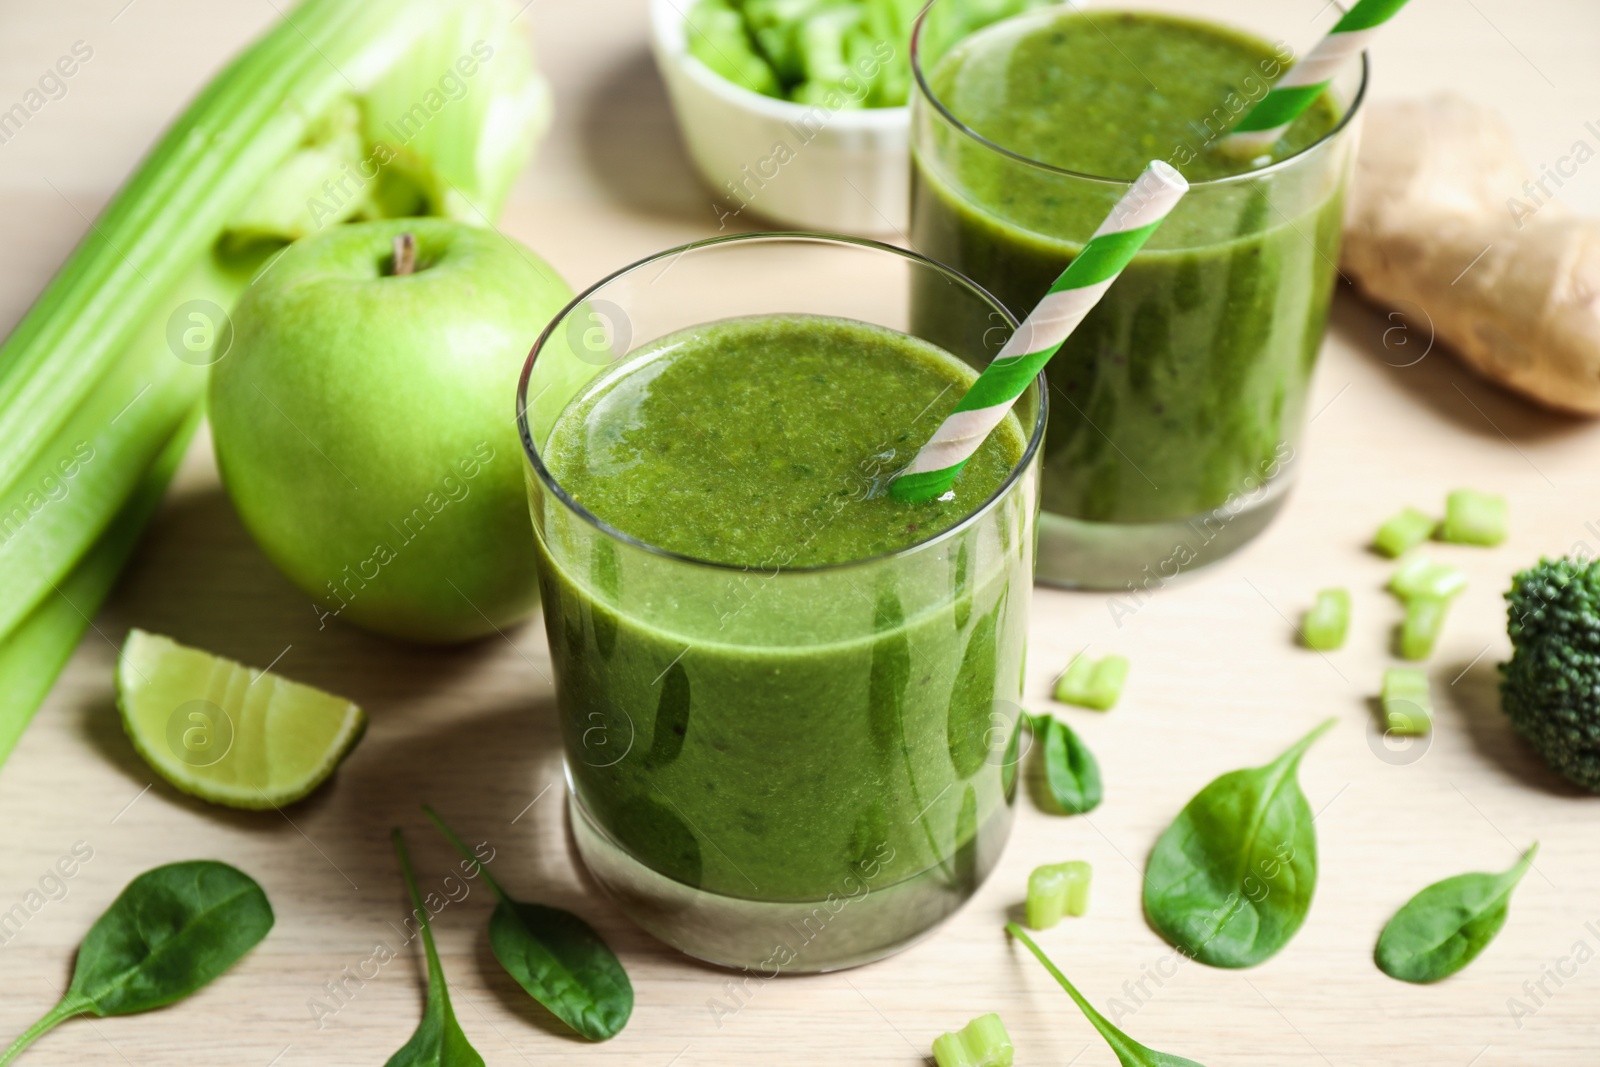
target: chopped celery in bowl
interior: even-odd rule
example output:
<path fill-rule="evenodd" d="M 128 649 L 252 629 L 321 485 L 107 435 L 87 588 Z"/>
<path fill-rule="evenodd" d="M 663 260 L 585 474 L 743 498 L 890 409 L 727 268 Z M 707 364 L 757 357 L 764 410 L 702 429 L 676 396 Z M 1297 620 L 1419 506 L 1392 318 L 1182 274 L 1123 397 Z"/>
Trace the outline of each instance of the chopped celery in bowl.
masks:
<path fill-rule="evenodd" d="M 699 0 L 688 12 L 690 54 L 722 77 L 751 91 L 800 103 L 849 108 L 894 108 L 906 105 L 911 88 L 910 41 L 913 26 L 924 4 L 922 0 Z M 968 0 L 954 8 L 955 31 L 963 34 L 1056 0 Z"/>
<path fill-rule="evenodd" d="M 751 225 L 753 216 L 794 229 L 874 235 L 904 231 L 909 215 L 911 36 L 924 0 L 650 0 L 653 48 L 691 161 L 716 199 L 707 206 L 720 231 L 734 224 Z M 947 0 L 933 14 L 940 39 L 959 37 L 994 22 L 1057 0 Z"/>

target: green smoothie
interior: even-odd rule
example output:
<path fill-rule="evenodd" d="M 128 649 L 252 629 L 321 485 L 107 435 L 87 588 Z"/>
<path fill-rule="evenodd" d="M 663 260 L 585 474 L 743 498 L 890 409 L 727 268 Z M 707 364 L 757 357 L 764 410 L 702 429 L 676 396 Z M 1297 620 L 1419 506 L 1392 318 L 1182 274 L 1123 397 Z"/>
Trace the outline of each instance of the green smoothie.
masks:
<path fill-rule="evenodd" d="M 908 891 L 902 914 L 912 919 L 928 893 L 962 900 L 992 864 L 1009 823 L 1016 777 L 1003 752 L 1017 725 L 1029 595 L 1032 492 L 1007 489 L 1027 447 L 1022 426 L 1010 416 L 967 465 L 953 498 L 910 507 L 886 498 L 883 486 L 949 412 L 976 374 L 967 365 L 928 343 L 864 323 L 815 316 L 786 315 L 726 320 L 662 338 L 596 379 L 554 422 L 542 454 L 553 479 L 575 503 L 626 537 L 697 562 L 681 561 L 623 542 L 600 540 L 584 564 L 560 533 L 541 527 L 543 599 L 572 784 L 586 816 L 626 855 L 680 885 L 753 902 L 812 902 Z"/>
<path fill-rule="evenodd" d="M 976 451 L 950 495 L 924 504 L 904 505 L 881 491 L 888 477 L 912 457 L 976 377 L 969 367 L 931 344 L 865 323 L 814 316 L 774 316 L 726 321 L 666 338 L 630 359 L 625 373 L 606 376 L 563 413 L 546 451 L 549 467 L 573 500 L 619 531 L 650 545 L 703 561 L 740 566 L 808 567 L 864 560 L 924 541 L 977 510 L 1003 483 L 1021 458 L 1025 437 L 1012 417 Z"/>
<path fill-rule="evenodd" d="M 1268 158 L 1239 162 L 1218 151 L 1216 143 L 1282 71 L 1285 58 L 1264 41 L 1217 25 L 1155 13 L 1048 11 L 1017 17 L 964 39 L 938 59 L 927 74 L 930 93 L 969 134 L 924 105 L 919 121 L 913 191 L 912 244 L 984 285 L 1022 318 L 1045 293 L 1126 186 L 1153 158 L 1172 162 L 1195 187 L 1049 365 L 1050 411 L 1043 481 L 1044 510 L 1078 519 L 1127 524 L 1164 523 L 1202 515 L 1275 476 L 1292 454 L 1332 292 L 1339 244 L 1343 167 L 1289 165 L 1254 178 L 1236 177 L 1305 151 L 1337 126 L 1342 112 L 1326 95 L 1295 123 Z M 956 345 L 988 324 L 952 321 L 935 300 L 924 300 L 917 314 L 933 335 Z"/>

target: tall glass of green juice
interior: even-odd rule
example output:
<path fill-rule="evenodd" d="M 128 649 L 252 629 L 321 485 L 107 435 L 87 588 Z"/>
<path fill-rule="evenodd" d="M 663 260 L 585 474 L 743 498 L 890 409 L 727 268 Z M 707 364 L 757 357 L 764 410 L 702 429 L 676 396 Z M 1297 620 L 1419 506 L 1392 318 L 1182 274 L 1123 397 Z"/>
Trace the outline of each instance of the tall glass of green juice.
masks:
<path fill-rule="evenodd" d="M 870 242 L 792 234 L 721 238 L 658 255 L 615 274 L 576 299 L 541 337 L 523 373 L 519 406 L 575 842 L 591 874 L 643 928 L 691 955 L 763 976 L 854 966 L 894 952 L 931 930 L 972 894 L 993 866 L 1009 831 L 1017 785 L 1021 693 L 1046 402 L 1037 380 L 941 500 L 906 506 L 884 490 L 1016 328 L 1006 310 L 956 273 L 911 253 Z M 910 322 L 912 290 L 986 326 L 945 347 Z"/>
<path fill-rule="evenodd" d="M 1268 153 L 1237 160 L 1220 145 L 1226 133 L 1339 14 L 1334 4 L 1318 19 L 1280 0 L 1171 0 L 1050 4 L 972 33 L 962 24 L 960 0 L 935 0 L 924 13 L 914 39 L 912 245 L 976 280 L 1021 318 L 1034 306 L 1150 159 L 1169 161 L 1189 179 L 1192 189 L 1048 366 L 1050 421 L 1043 464 L 1038 576 L 1054 584 L 1149 593 L 1186 570 L 1230 553 L 1260 532 L 1281 506 L 1295 476 L 1309 388 L 1337 275 L 1343 194 L 1354 151 L 1365 61 L 1344 72 Z M 948 306 L 931 290 L 917 295 L 913 318 L 926 334 L 954 346 L 988 329 L 985 317 Z"/>

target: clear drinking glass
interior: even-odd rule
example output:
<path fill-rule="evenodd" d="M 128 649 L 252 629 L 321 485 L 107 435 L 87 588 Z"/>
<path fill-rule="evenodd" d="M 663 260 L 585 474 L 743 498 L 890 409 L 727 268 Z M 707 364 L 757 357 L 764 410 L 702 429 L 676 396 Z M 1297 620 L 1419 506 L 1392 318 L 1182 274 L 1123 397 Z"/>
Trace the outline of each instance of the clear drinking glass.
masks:
<path fill-rule="evenodd" d="M 868 241 L 795 234 L 719 238 L 657 255 L 614 274 L 577 298 L 547 329 L 528 360 L 519 390 L 519 412 L 568 777 L 570 821 L 580 853 L 592 874 L 638 924 L 667 943 L 707 961 L 769 973 L 817 971 L 859 964 L 895 952 L 934 927 L 973 893 L 997 860 L 1012 819 L 1044 402 L 1042 381 L 1031 385 L 1014 410 L 1028 447 L 1002 487 L 959 525 L 914 546 L 872 559 L 814 568 L 735 567 L 688 558 L 633 539 L 571 500 L 542 459 L 558 416 L 600 376 L 627 372 L 631 354 L 670 333 L 735 317 L 799 313 L 853 319 L 931 339 L 979 370 L 999 351 L 1016 324 L 992 298 L 957 274 L 912 253 Z M 987 325 L 968 345 L 913 327 L 908 311 L 912 285 Z M 862 492 L 910 460 L 907 456 L 863 457 Z"/>
<path fill-rule="evenodd" d="M 1158 586 L 1184 570 L 1226 555 L 1256 536 L 1279 510 L 1293 481 L 1307 397 L 1337 275 L 1343 195 L 1354 152 L 1367 68 L 1365 57 L 1337 77 L 1330 91 L 1339 115 L 1330 132 L 1297 154 L 1243 175 L 1192 183 L 1191 190 L 1049 366 L 1050 416 L 1043 467 L 1038 578 L 1057 585 L 1115 589 Z M 1274 0 L 1082 0 L 1032 11 L 971 35 L 964 31 L 955 0 L 933 0 L 919 21 L 914 38 L 912 243 L 919 251 L 973 278 L 1021 318 L 1034 306 L 1131 182 L 1064 170 L 1011 151 L 972 130 L 940 96 L 952 86 L 1007 101 L 1020 82 L 1040 75 L 1018 68 L 1013 34 L 1058 18 L 1070 9 L 1163 12 L 1241 30 L 1274 45 L 1277 59 L 1207 115 L 1196 115 L 1187 140 L 1150 147 L 1150 155 L 1180 164 L 1230 124 L 1332 21 L 1308 22 L 1306 10 Z M 962 314 L 930 292 L 915 301 L 913 321 L 950 336 L 963 330 Z M 967 64 L 960 83 L 939 65 L 958 44 L 967 56 L 993 41 L 989 65 Z M 1142 77 L 1137 62 L 1107 52 L 1101 59 L 1131 79 Z M 976 317 L 964 326 L 970 336 L 986 326 Z"/>

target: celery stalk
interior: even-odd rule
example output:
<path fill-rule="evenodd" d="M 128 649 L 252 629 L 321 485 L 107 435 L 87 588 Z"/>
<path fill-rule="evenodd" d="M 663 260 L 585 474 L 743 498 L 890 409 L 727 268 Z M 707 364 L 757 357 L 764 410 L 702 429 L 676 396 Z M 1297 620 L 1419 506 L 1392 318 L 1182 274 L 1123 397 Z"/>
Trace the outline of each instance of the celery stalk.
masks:
<path fill-rule="evenodd" d="M 430 211 L 485 224 L 493 218 L 548 115 L 548 93 L 511 25 L 514 10 L 507 0 L 307 0 L 224 69 L 165 133 L 0 349 L 0 609 L 0 650 L 26 646 L 30 655 L 0 653 L 0 685 L 9 721 L 38 701 L 78 636 L 50 618 L 57 587 L 74 582 L 87 553 L 107 567 L 97 547 L 146 481 L 146 474 L 205 389 L 205 369 L 183 361 L 168 338 L 169 323 L 185 328 L 181 304 L 198 299 L 229 308 L 248 280 L 248 271 L 284 242 L 345 218 Z M 362 187 L 326 215 L 315 208 L 334 175 Z M 393 144 L 379 144 L 374 132 L 410 115 Z"/>
<path fill-rule="evenodd" d="M 352 0 L 310 0 L 223 71 L 172 126 L 112 202 L 0 351 L 0 439 L 7 442 L 6 478 L 70 415 L 70 403 L 88 390 L 127 346 L 155 303 L 212 244 L 249 193 L 302 142 L 310 122 L 349 88 L 342 70 L 371 79 L 373 65 L 403 50 L 428 24 L 424 0 L 378 5 Z"/>
<path fill-rule="evenodd" d="M 534 71 L 532 55 L 510 22 L 517 10 L 497 0 L 456 1 L 451 18 L 434 32 L 420 36 L 403 57 L 361 92 L 364 137 L 375 161 L 392 151 L 396 158 L 382 169 L 383 176 L 402 177 L 423 193 L 422 211 L 405 202 L 384 202 L 383 196 L 396 182 L 379 182 L 376 213 L 388 216 L 431 214 L 487 225 L 497 216 L 510 188 L 551 119 L 551 94 L 547 82 Z"/>
<path fill-rule="evenodd" d="M 232 304 L 250 279 L 249 261 L 232 269 L 207 253 L 155 308 L 121 356 L 69 412 L 35 460 L 18 468 L 12 505 L 0 517 L 0 634 L 8 633 L 70 572 L 80 556 L 100 538 L 121 504 L 128 499 L 165 443 L 200 402 L 206 388 L 206 368 L 181 361 L 169 350 L 166 336 L 169 317 L 188 300 L 202 299 L 224 309 Z"/>
<path fill-rule="evenodd" d="M 363 123 L 376 122 L 399 101 L 415 100 L 429 121 L 393 152 L 404 155 L 404 169 L 382 175 L 391 184 L 426 177 L 438 186 L 425 203 L 486 221 L 496 210 L 538 126 L 541 85 L 518 41 L 501 39 L 497 50 L 482 37 L 509 23 L 509 11 L 499 0 L 401 0 L 377 5 L 362 0 L 308 0 L 222 72 L 165 134 L 0 350 L 0 439 L 8 443 L 0 465 L 0 517 L 29 516 L 0 546 L 0 634 L 6 633 L 69 571 L 120 507 L 188 397 L 172 379 L 199 379 L 169 353 L 142 366 L 153 387 L 129 412 L 167 402 L 134 428 L 110 429 L 107 448 L 90 465 L 97 489 L 84 482 L 69 508 L 35 508 L 40 481 L 92 426 L 110 421 L 142 386 L 137 368 L 117 367 L 143 330 L 155 326 L 164 301 L 235 223 L 255 234 L 261 221 L 249 213 L 262 186 L 283 187 L 286 161 L 297 160 L 325 126 L 325 115 L 349 106 L 350 94 L 373 91 L 379 98 L 363 112 Z M 437 87 L 481 41 L 501 66 L 480 71 L 474 95 L 450 102 Z M 461 49 L 445 62 L 438 50 Z M 53 510 L 59 522 L 38 521 Z"/>
<path fill-rule="evenodd" d="M 353 189 L 349 195 L 338 195 L 338 182 L 350 183 L 349 172 L 359 177 L 367 159 L 360 107 L 352 100 L 339 100 L 310 127 L 300 147 L 255 189 L 250 199 L 228 220 L 227 241 L 246 244 L 297 239 L 330 224 L 349 220 L 370 206 L 370 198 Z"/>
<path fill-rule="evenodd" d="M 201 409 L 196 405 L 168 440 L 108 529 L 59 586 L 0 642 L 0 758 L 0 764 L 8 757 L 110 591 L 162 497 L 192 437 Z"/>

